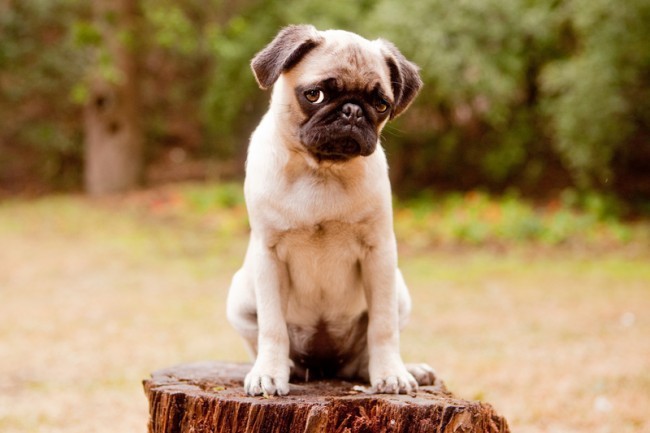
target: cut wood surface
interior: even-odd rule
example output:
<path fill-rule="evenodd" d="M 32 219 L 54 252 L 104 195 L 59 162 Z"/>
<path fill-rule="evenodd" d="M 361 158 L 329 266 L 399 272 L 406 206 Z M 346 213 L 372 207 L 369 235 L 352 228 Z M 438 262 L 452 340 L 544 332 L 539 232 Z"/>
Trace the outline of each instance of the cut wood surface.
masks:
<path fill-rule="evenodd" d="M 216 433 L 306 433 L 327 432 L 338 433 L 375 432 L 498 433 L 510 432 L 506 420 L 497 414 L 489 404 L 456 398 L 441 385 L 420 387 L 415 395 L 372 395 L 353 389 L 354 385 L 361 386 L 365 384 L 334 380 L 292 383 L 289 396 L 279 397 L 248 397 L 243 390 L 243 380 L 251 365 L 216 362 L 198 362 L 156 371 L 144 384 L 150 410 L 149 433 L 211 432 Z"/>

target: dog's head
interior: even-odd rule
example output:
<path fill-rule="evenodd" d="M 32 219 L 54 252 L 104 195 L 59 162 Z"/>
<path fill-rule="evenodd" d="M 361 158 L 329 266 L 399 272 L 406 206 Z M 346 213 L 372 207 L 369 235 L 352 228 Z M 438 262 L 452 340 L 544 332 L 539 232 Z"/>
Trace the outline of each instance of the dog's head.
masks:
<path fill-rule="evenodd" d="M 318 161 L 345 161 L 358 156 L 368 156 L 374 152 L 381 130 L 387 121 L 399 115 L 409 106 L 422 85 L 417 66 L 405 59 L 392 43 L 382 40 L 369 41 L 353 33 L 337 30 L 319 31 L 309 24 L 285 27 L 273 41 L 252 59 L 252 69 L 261 88 L 265 89 L 282 80 L 282 88 L 279 95 L 274 94 L 272 108 L 282 114 L 287 133 L 298 141 Z"/>

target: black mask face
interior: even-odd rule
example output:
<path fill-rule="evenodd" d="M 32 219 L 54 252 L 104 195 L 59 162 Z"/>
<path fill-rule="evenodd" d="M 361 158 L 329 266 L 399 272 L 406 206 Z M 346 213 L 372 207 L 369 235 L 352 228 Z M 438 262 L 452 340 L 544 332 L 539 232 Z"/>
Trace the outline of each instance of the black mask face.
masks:
<path fill-rule="evenodd" d="M 299 137 L 301 142 L 312 155 L 319 160 L 345 161 L 355 157 L 371 155 L 375 150 L 381 125 L 391 114 L 391 103 L 379 83 L 378 79 L 370 80 L 365 87 L 347 85 L 345 78 L 331 78 L 306 86 L 296 87 L 295 94 L 300 107 L 307 118 L 299 128 Z"/>

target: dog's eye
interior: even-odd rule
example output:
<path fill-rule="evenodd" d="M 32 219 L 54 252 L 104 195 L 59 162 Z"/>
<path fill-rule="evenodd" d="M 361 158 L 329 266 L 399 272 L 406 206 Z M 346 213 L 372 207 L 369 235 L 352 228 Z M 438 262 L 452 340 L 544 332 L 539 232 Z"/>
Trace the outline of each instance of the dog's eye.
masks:
<path fill-rule="evenodd" d="M 306 91 L 304 94 L 306 99 L 310 102 L 314 104 L 317 104 L 323 102 L 325 95 L 323 91 L 318 89 L 313 89 Z"/>
<path fill-rule="evenodd" d="M 379 113 L 383 113 L 387 111 L 389 107 L 390 107 L 388 102 L 382 98 L 377 98 L 376 102 L 375 103 L 375 108 Z"/>

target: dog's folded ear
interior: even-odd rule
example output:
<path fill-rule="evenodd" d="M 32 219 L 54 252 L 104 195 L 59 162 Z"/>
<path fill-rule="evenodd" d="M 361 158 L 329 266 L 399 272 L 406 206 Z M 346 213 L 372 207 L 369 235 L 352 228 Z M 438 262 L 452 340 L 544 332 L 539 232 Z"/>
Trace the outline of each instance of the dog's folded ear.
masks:
<path fill-rule="evenodd" d="M 254 56 L 251 63 L 252 70 L 259 85 L 262 89 L 266 89 L 272 86 L 279 77 L 281 73 L 290 69 L 294 66 L 311 50 L 320 44 L 323 39 L 319 34 L 316 28 L 310 25 L 292 25 L 282 29 L 272 42 L 261 51 Z"/>
<path fill-rule="evenodd" d="M 396 117 L 406 110 L 416 96 L 423 84 L 419 74 L 419 67 L 406 59 L 391 41 L 381 40 L 386 49 L 386 59 L 390 72 L 390 77 L 393 89 L 394 101 L 394 107 L 391 113 L 391 119 Z"/>

